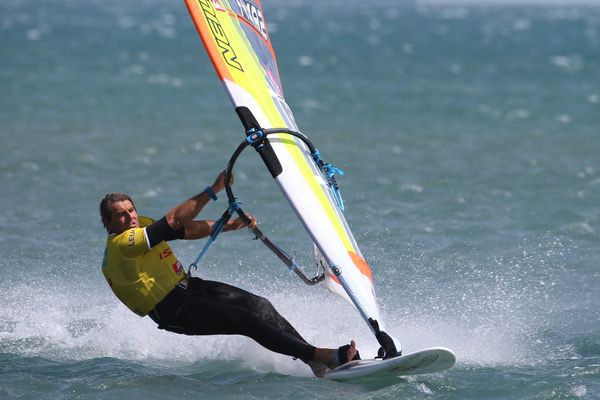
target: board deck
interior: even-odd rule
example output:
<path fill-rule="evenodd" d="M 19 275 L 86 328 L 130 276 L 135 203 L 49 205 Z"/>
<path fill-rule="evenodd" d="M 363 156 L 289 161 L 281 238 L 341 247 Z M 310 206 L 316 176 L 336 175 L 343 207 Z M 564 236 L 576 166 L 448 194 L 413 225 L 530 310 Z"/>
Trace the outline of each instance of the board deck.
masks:
<path fill-rule="evenodd" d="M 329 372 L 324 378 L 339 381 L 349 381 L 358 379 L 397 376 L 412 375 L 434 373 L 443 371 L 453 366 L 456 361 L 456 357 L 452 350 L 442 347 L 434 347 L 393 358 L 384 360 L 380 359 L 372 359 L 351 361 Z"/>

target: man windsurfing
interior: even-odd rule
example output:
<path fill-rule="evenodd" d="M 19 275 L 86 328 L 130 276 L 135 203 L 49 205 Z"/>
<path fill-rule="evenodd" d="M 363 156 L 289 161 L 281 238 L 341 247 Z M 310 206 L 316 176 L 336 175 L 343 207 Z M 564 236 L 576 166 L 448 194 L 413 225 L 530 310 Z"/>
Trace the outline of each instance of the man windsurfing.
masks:
<path fill-rule="evenodd" d="M 359 357 L 354 341 L 337 349 L 319 348 L 308 343 L 286 319 L 282 317 L 268 300 L 237 287 L 188 275 L 167 242 L 178 239 L 193 240 L 210 236 L 215 221 L 194 219 L 211 199 L 216 200 L 216 194 L 225 188 L 225 172 L 222 172 L 211 186 L 207 186 L 205 190 L 175 207 L 157 221 L 139 215 L 131 197 L 120 193 L 108 193 L 99 204 L 102 222 L 108 233 L 102 271 L 114 294 L 132 311 L 141 316 L 148 316 L 162 329 L 172 332 L 189 335 L 243 335 L 251 338 L 269 350 L 300 359 L 309 365 L 316 376 L 322 377 L 331 369 Z M 233 231 L 256 226 L 256 220 L 250 215 L 250 224 L 246 224 L 240 217 L 229 221 L 223 226 L 223 231 Z"/>

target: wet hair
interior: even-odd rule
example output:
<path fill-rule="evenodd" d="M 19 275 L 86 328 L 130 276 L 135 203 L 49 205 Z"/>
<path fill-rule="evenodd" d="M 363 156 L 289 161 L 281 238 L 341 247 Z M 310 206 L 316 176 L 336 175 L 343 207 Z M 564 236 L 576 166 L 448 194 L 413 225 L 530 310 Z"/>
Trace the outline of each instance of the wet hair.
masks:
<path fill-rule="evenodd" d="M 116 202 L 129 200 L 135 209 L 133 201 L 129 195 L 121 193 L 110 193 L 105 195 L 105 196 L 100 203 L 100 214 L 103 225 L 109 234 L 110 232 L 107 224 L 111 219 L 111 211 L 110 206 Z"/>

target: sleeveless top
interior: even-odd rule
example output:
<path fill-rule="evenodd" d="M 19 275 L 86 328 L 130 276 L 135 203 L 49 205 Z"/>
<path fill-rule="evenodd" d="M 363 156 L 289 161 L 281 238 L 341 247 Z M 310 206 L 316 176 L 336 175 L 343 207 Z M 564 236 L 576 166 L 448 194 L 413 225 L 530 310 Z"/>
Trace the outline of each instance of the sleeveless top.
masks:
<path fill-rule="evenodd" d="M 167 243 L 163 241 L 151 248 L 147 237 L 145 228 L 155 221 L 150 218 L 139 216 L 140 228 L 131 228 L 118 235 L 112 234 L 108 236 L 102 266 L 102 271 L 109 285 L 114 293 L 127 307 L 140 316 L 146 316 L 186 275 L 182 266 Z"/>

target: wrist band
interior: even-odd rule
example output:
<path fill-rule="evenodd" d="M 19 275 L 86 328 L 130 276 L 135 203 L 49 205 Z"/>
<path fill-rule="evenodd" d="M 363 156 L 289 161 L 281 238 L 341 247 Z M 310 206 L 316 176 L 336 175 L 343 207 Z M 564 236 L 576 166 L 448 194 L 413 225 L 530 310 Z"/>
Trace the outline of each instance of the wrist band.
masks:
<path fill-rule="evenodd" d="M 204 189 L 204 193 L 205 193 L 214 201 L 218 200 L 216 195 L 210 186 L 208 186 Z"/>

